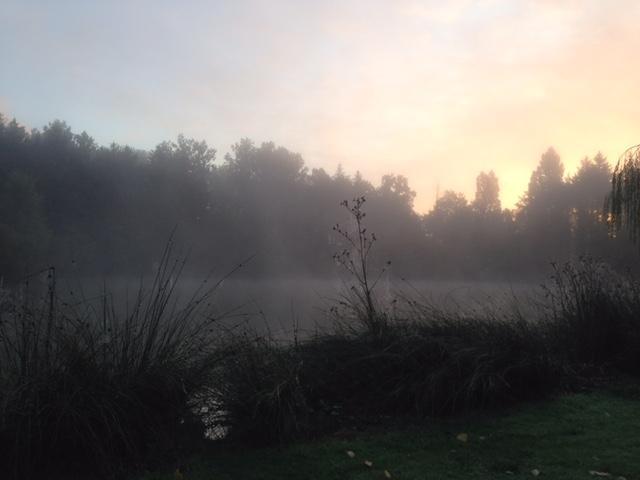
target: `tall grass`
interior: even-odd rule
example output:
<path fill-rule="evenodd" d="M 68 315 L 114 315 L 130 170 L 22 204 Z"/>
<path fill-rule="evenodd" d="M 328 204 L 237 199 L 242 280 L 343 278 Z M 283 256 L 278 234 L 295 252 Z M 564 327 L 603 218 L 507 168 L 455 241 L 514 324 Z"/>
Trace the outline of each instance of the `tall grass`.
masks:
<path fill-rule="evenodd" d="M 575 364 L 600 365 L 612 365 L 629 373 L 640 374 L 640 283 L 630 274 L 625 275 L 613 270 L 606 264 L 587 257 L 582 257 L 576 261 L 554 266 L 554 272 L 551 283 L 545 287 L 548 304 L 545 314 L 548 323 L 552 325 L 558 343 L 557 348 L 566 354 L 568 362 Z"/>
<path fill-rule="evenodd" d="M 103 298 L 97 309 L 87 301 L 65 302 L 56 297 L 54 269 L 50 269 L 48 293 L 44 301 L 31 306 L 26 297 L 3 295 L 0 322 L 0 460 L 3 476 L 21 478 L 36 477 L 46 471 L 81 471 L 105 474 L 116 471 L 122 465 L 134 465 L 155 456 L 159 458 L 185 440 L 186 426 L 198 423 L 190 421 L 194 405 L 211 387 L 212 373 L 220 359 L 211 328 L 216 319 L 208 314 L 209 299 L 216 285 L 207 289 L 206 284 L 189 299 L 180 304 L 175 295 L 175 280 L 180 274 L 184 262 L 173 259 L 171 241 L 163 254 L 160 267 L 149 290 L 140 287 L 136 299 L 126 313 L 119 314 L 112 303 Z"/>
<path fill-rule="evenodd" d="M 417 417 L 450 415 L 464 411 L 499 407 L 544 396 L 561 389 L 573 389 L 589 371 L 601 375 L 615 369 L 640 376 L 640 285 L 632 278 L 612 271 L 605 265 L 587 258 L 578 261 L 559 266 L 543 290 L 545 297 L 537 302 L 538 308 L 524 310 L 515 302 L 511 307 L 445 310 L 414 296 L 399 297 L 389 309 L 377 301 L 373 322 L 367 304 L 357 305 L 367 297 L 344 292 L 333 311 L 338 323 L 334 329 L 297 343 L 281 344 L 265 340 L 235 341 L 237 351 L 232 362 L 223 366 L 225 390 L 219 393 L 231 433 L 245 440 L 271 442 L 315 435 L 339 427 L 347 418 L 409 415 Z"/>
<path fill-rule="evenodd" d="M 337 426 L 347 417 L 374 418 L 384 415 L 407 415 L 420 417 L 449 415 L 472 409 L 499 407 L 527 399 L 539 398 L 558 387 L 564 373 L 562 360 L 548 342 L 547 331 L 529 321 L 491 316 L 464 317 L 416 303 L 411 303 L 412 317 L 386 317 L 384 330 L 368 331 L 369 319 L 358 328 L 340 329 L 310 338 L 296 345 L 253 345 L 243 352 L 244 363 L 233 365 L 222 383 L 237 393 L 241 388 L 243 395 L 222 395 L 221 402 L 228 413 L 232 432 L 243 437 L 267 442 L 317 434 Z M 262 417 L 258 412 L 268 404 L 269 414 Z M 260 428 L 246 428 L 259 423 Z"/>
<path fill-rule="evenodd" d="M 284 441 L 303 435 L 309 430 L 310 410 L 307 404 L 307 396 L 302 385 L 300 375 L 304 365 L 294 346 L 283 346 L 268 338 L 243 334 L 228 340 L 223 361 L 220 368 L 213 399 L 219 413 L 216 420 L 224 427 L 229 428 L 229 436 L 255 443 L 271 443 Z"/>

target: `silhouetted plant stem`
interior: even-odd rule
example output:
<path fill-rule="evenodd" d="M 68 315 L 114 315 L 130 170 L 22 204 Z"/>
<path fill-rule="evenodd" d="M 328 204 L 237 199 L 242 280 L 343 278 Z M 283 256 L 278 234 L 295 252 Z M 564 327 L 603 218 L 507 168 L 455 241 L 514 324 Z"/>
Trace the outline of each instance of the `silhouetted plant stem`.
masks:
<path fill-rule="evenodd" d="M 337 224 L 333 228 L 347 243 L 352 248 L 346 248 L 333 255 L 334 260 L 342 267 L 355 279 L 356 283 L 351 290 L 355 297 L 355 302 L 347 301 L 356 315 L 361 318 L 372 333 L 379 335 L 385 323 L 385 317 L 378 312 L 375 304 L 373 291 L 382 274 L 386 271 L 386 267 L 382 269 L 376 280 L 371 283 L 371 275 L 369 263 L 371 250 L 377 240 L 375 233 L 368 233 L 363 221 L 366 215 L 362 207 L 367 200 L 362 196 L 353 199 L 351 203 L 346 200 L 340 203 L 353 218 L 355 225 L 355 233 L 349 232 Z"/>

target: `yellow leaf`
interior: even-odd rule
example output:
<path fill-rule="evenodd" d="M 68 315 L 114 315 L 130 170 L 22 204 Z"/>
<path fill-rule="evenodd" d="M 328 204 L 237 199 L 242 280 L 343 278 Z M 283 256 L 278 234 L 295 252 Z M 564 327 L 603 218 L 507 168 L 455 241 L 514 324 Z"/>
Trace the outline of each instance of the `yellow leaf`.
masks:
<path fill-rule="evenodd" d="M 364 465 L 365 465 L 370 468 L 374 465 L 373 464 L 371 461 L 367 460 L 364 461 Z"/>
<path fill-rule="evenodd" d="M 468 438 L 469 438 L 467 433 L 459 433 L 456 437 L 459 441 L 464 443 L 468 442 Z"/>
<path fill-rule="evenodd" d="M 350 458 L 355 458 L 355 452 L 351 451 L 352 450 L 347 450 L 346 453 Z"/>
<path fill-rule="evenodd" d="M 384 474 L 386 478 L 391 479 L 392 477 L 389 471 L 388 470 L 384 470 Z"/>

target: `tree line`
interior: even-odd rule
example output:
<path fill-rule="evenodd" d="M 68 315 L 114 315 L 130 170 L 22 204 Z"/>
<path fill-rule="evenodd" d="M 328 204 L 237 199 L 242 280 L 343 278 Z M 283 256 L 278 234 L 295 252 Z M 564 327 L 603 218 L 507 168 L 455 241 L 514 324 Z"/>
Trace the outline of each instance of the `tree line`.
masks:
<path fill-rule="evenodd" d="M 331 259 L 341 244 L 331 229 L 338 222 L 348 226 L 349 218 L 340 207 L 340 200 L 365 196 L 368 228 L 377 234 L 377 262 L 391 261 L 394 274 L 410 277 L 485 279 L 496 278 L 515 279 L 538 275 L 546 270 L 550 262 L 584 254 L 603 258 L 624 269 L 634 248 L 624 235 L 610 237 L 603 207 L 605 197 L 611 188 L 611 166 L 601 154 L 584 159 L 574 175 L 566 175 L 560 158 L 552 148 L 543 154 L 518 205 L 513 209 L 501 208 L 498 177 L 491 171 L 478 174 L 475 198 L 469 201 L 460 193 L 445 191 L 428 214 L 420 215 L 413 208 L 415 193 L 404 176 L 388 174 L 375 186 L 359 174 L 347 175 L 340 167 L 332 174 L 321 168 L 308 169 L 300 155 L 271 143 L 256 144 L 243 138 L 223 157 L 205 143 L 180 136 L 146 151 L 119 145 L 100 146 L 85 132 L 76 135 L 63 121 L 55 121 L 41 129 L 27 130 L 14 119 L 9 121 L 0 116 L 0 278 L 11 283 L 50 265 L 80 275 L 144 274 L 152 271 L 172 231 L 189 252 L 189 268 L 195 273 L 203 273 L 214 267 L 225 269 L 251 254 L 256 255 L 243 272 L 248 275 L 329 275 L 335 272 Z"/>

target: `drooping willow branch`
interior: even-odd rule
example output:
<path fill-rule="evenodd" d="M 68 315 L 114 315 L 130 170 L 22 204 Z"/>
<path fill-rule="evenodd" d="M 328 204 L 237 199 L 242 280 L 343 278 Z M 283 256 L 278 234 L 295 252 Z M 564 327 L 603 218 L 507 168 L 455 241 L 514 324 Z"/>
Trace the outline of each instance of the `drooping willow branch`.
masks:
<path fill-rule="evenodd" d="M 615 236 L 622 231 L 626 231 L 632 241 L 637 244 L 640 237 L 640 144 L 626 150 L 619 159 L 613 174 L 611 191 L 605 202 L 605 210 L 608 214 L 608 221 L 611 235 Z"/>

